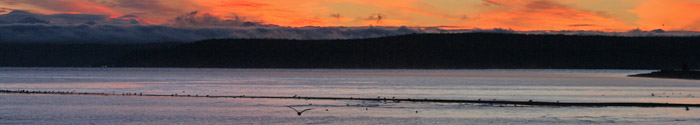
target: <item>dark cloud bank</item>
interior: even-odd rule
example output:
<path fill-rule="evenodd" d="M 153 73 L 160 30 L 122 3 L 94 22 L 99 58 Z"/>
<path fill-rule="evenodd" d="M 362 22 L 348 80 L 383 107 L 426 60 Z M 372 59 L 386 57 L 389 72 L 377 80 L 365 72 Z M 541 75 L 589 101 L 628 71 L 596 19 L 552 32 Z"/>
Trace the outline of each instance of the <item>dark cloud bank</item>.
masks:
<path fill-rule="evenodd" d="M 13 42 L 20 43 L 48 43 L 52 42 L 63 43 L 132 43 L 155 42 L 191 42 L 205 39 L 228 38 L 263 38 L 286 39 L 343 39 L 368 38 L 417 33 L 452 33 L 475 32 L 519 33 L 530 34 L 555 34 L 578 35 L 604 35 L 627 36 L 695 36 L 700 35 L 698 32 L 677 31 L 665 31 L 661 30 L 647 31 L 633 30 L 629 32 L 622 32 L 616 33 L 589 31 L 535 31 L 521 32 L 504 29 L 495 29 L 483 30 L 479 29 L 467 30 L 443 30 L 438 27 L 332 27 L 303 27 L 295 28 L 264 24 L 259 22 L 247 21 L 245 17 L 236 17 L 232 19 L 223 19 L 215 16 L 193 12 L 181 15 L 172 20 L 173 24 L 165 25 L 154 25 L 142 24 L 139 16 L 135 14 L 129 14 L 114 18 L 104 15 L 82 14 L 60 14 L 48 15 L 36 14 L 25 11 L 15 10 L 7 14 L 0 15 L 0 42 L 7 43 Z"/>
<path fill-rule="evenodd" d="M 366 38 L 415 33 L 422 33 L 420 31 L 405 27 L 302 27 L 298 28 L 284 27 L 273 25 L 268 25 L 257 22 L 246 21 L 244 17 L 237 17 L 231 20 L 225 20 L 215 16 L 193 12 L 176 17 L 171 25 L 154 25 L 140 24 L 136 15 L 125 15 L 118 18 L 112 18 L 102 15 L 76 14 L 68 14 L 46 15 L 35 14 L 23 11 L 15 11 L 0 16 L 0 42 L 85 42 L 118 43 L 151 42 L 189 42 L 206 39 L 225 38 L 264 38 L 287 39 L 341 39 Z"/>

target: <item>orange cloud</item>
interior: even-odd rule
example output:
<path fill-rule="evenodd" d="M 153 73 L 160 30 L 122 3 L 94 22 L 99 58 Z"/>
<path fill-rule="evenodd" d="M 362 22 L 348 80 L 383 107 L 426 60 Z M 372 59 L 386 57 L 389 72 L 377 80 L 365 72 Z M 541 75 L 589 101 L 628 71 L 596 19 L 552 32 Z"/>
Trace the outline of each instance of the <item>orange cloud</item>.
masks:
<path fill-rule="evenodd" d="M 446 14 L 437 13 L 418 8 L 414 5 L 415 1 L 411 0 L 398 2 L 394 1 L 353 0 L 314 0 L 300 1 L 278 0 L 255 1 L 249 0 L 235 0 L 233 1 L 196 1 L 198 6 L 207 7 L 202 12 L 220 16 L 225 16 L 233 14 L 250 17 L 254 20 L 258 20 L 265 23 L 286 26 L 298 27 L 307 26 L 357 26 L 380 25 L 390 25 L 392 26 L 405 25 L 409 22 L 414 22 L 409 14 L 415 14 L 426 15 L 438 18 L 451 17 Z M 324 6 L 324 4 L 341 4 L 357 6 L 356 11 L 345 11 L 339 12 L 334 10 L 333 6 Z M 384 15 L 380 22 L 375 19 L 368 19 L 378 14 Z"/>
<path fill-rule="evenodd" d="M 331 1 L 327 0 L 313 0 L 301 2 L 297 1 L 276 0 L 262 1 L 238 0 L 234 1 L 198 1 L 198 5 L 208 7 L 208 11 L 203 11 L 214 15 L 225 16 L 233 13 L 243 16 L 252 17 L 264 23 L 295 27 L 304 26 L 352 26 L 385 25 L 398 26 L 402 25 L 425 26 L 445 25 L 470 28 L 511 28 L 517 30 L 591 30 L 614 31 L 626 31 L 637 27 L 628 23 L 606 15 L 599 11 L 590 11 L 575 9 L 575 2 L 560 0 L 483 0 L 483 5 L 473 9 L 482 10 L 478 13 L 467 13 L 442 11 L 441 7 L 434 7 L 423 2 L 415 0 L 411 0 L 398 2 L 394 1 L 348 0 Z M 360 5 L 357 11 L 363 11 L 366 16 L 356 16 L 362 12 L 349 12 L 342 13 L 334 12 L 332 7 L 322 6 L 318 4 L 323 2 L 351 5 Z M 376 14 L 384 15 L 382 21 L 366 18 Z M 327 16 L 335 13 L 338 16 Z M 341 15 L 356 15 L 354 16 L 339 16 Z"/>
<path fill-rule="evenodd" d="M 74 8 L 71 10 L 81 12 L 86 12 L 100 14 L 104 14 L 116 16 L 121 15 L 123 15 L 123 13 L 118 12 L 110 8 L 93 3 L 87 2 L 66 2 L 69 4 L 63 5 L 69 8 Z"/>
<path fill-rule="evenodd" d="M 68 0 L 52 0 L 48 1 L 44 0 L 27 0 L 25 1 L 18 1 L 14 4 L 26 4 L 31 6 L 35 6 L 42 9 L 40 11 L 51 13 L 81 13 L 96 14 L 100 14 L 111 15 L 115 17 L 124 14 L 117 11 L 110 7 L 104 6 L 99 3 L 95 1 L 90 1 Z M 23 8 L 18 8 L 21 9 Z"/>
<path fill-rule="evenodd" d="M 255 20 L 271 24 L 287 26 L 321 25 L 324 25 L 326 22 L 314 17 L 309 17 L 307 12 L 303 11 L 313 8 L 313 6 L 309 6 L 310 2 L 286 1 L 277 0 L 273 1 L 259 1 L 237 0 L 233 1 L 193 1 L 199 6 L 206 8 L 202 12 L 211 14 L 216 16 L 220 16 L 224 18 L 236 16 L 241 16 L 253 18 L 249 20 Z"/>
<path fill-rule="evenodd" d="M 700 14 L 696 14 L 700 11 L 700 1 L 694 0 L 647 0 L 629 12 L 635 13 L 640 19 L 635 22 L 637 24 L 644 30 L 656 29 L 673 30 L 683 30 L 700 31 Z"/>
<path fill-rule="evenodd" d="M 628 23 L 593 12 L 575 9 L 570 6 L 562 4 L 560 1 L 550 0 L 539 0 L 535 1 L 529 0 L 483 0 L 487 3 L 481 6 L 487 11 L 475 15 L 470 19 L 465 22 L 466 23 L 474 25 L 474 27 L 487 28 L 511 28 L 517 30 L 590 30 L 613 31 L 617 31 L 630 29 L 634 27 L 629 24 Z"/>

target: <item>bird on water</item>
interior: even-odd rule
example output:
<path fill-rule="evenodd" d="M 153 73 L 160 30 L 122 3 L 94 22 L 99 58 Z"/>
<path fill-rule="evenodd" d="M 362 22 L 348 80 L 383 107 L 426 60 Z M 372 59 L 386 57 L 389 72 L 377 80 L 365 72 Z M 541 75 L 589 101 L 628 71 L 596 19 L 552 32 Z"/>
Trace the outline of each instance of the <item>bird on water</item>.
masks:
<path fill-rule="evenodd" d="M 310 110 L 314 109 L 316 108 L 312 108 L 301 110 L 303 111 L 298 111 L 298 110 L 290 106 L 288 106 L 286 107 L 293 109 L 296 113 L 297 111 L 297 115 L 301 116 L 302 113 Z"/>

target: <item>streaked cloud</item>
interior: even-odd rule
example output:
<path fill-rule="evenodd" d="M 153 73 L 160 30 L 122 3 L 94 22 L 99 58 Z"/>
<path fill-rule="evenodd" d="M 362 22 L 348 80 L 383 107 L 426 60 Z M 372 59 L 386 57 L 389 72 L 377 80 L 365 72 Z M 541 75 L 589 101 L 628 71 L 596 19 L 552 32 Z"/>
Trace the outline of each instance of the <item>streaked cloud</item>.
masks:
<path fill-rule="evenodd" d="M 696 14 L 696 12 L 700 11 L 700 1 L 696 0 L 648 0 L 642 3 L 635 8 L 628 12 L 635 13 L 640 19 L 633 22 L 640 27 L 646 29 L 655 29 L 678 30 L 683 30 L 700 31 L 700 14 Z"/>

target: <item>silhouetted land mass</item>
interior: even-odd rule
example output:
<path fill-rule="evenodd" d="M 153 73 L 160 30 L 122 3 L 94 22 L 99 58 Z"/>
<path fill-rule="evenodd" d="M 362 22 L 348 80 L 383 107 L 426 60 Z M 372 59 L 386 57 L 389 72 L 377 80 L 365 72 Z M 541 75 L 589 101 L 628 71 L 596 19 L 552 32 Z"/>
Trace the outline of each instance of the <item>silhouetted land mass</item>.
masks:
<path fill-rule="evenodd" d="M 459 69 L 510 68 L 579 69 L 671 69 L 683 64 L 688 64 L 692 67 L 700 67 L 700 37 L 631 37 L 597 36 L 541 35 L 482 33 L 464 33 L 460 34 L 413 34 L 378 38 L 343 40 L 292 40 L 270 39 L 214 39 L 182 44 L 175 43 L 164 45 L 89 45 L 61 46 L 62 49 L 44 48 L 40 45 L 27 45 L 30 50 L 6 50 L 2 48 L 3 53 L 0 60 L 0 66 L 75 66 L 102 65 L 122 67 L 185 67 L 202 68 L 206 67 L 229 68 L 347 68 L 392 69 L 396 68 L 411 69 Z M 25 56 L 19 56 L 26 51 Z"/>
<path fill-rule="evenodd" d="M 180 43 L 155 43 L 133 44 L 93 44 L 71 43 L 0 43 L 0 66 L 5 67 L 91 67 L 89 66 L 97 67 L 110 64 L 117 58 L 125 55 L 131 52 L 148 49 L 161 48 L 178 45 Z"/>
<path fill-rule="evenodd" d="M 206 40 L 164 49 L 141 51 L 128 54 L 115 63 L 119 66 L 154 67 L 215 67 L 238 68 L 395 68 L 424 69 L 503 68 L 562 68 L 585 69 L 666 69 L 676 67 L 682 64 L 691 64 L 696 68 L 700 62 L 700 37 L 628 37 L 594 36 L 538 35 L 476 33 L 464 34 L 417 34 L 367 39 L 347 40 L 286 40 L 264 39 L 224 39 Z"/>
<path fill-rule="evenodd" d="M 687 79 L 696 80 L 700 80 L 700 71 L 689 71 L 671 70 L 661 70 L 656 72 L 640 74 L 630 75 L 628 76 L 635 77 L 640 77 L 659 78 L 680 79 Z"/>

